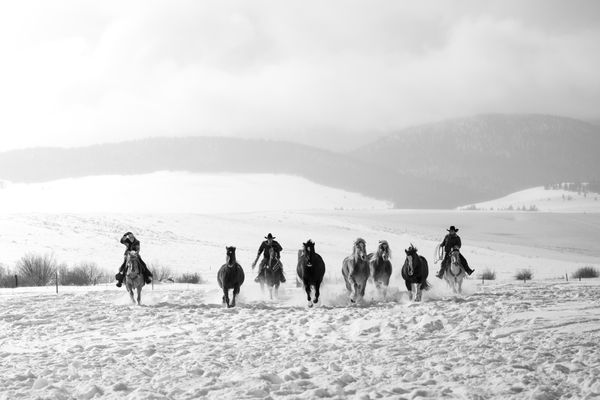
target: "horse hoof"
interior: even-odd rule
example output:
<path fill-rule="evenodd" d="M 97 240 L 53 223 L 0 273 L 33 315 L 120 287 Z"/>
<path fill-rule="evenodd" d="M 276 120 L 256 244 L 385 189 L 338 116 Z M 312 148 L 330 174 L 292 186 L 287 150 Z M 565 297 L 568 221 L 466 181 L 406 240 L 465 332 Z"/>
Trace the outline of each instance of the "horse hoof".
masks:
<path fill-rule="evenodd" d="M 318 302 L 318 299 L 314 299 L 313 302 L 315 304 L 319 303 Z"/>
<path fill-rule="evenodd" d="M 350 301 L 351 303 L 355 303 L 356 302 L 354 298 L 353 300 L 351 297 Z"/>
<path fill-rule="evenodd" d="M 308 305 L 309 308 L 312 308 L 313 307 L 313 303 L 311 302 L 309 302 Z"/>

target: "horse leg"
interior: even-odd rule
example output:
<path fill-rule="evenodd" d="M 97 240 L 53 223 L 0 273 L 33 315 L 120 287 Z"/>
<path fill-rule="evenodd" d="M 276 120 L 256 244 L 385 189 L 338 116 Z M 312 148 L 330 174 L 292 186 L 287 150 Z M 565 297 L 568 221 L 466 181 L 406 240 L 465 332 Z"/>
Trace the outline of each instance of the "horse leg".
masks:
<path fill-rule="evenodd" d="M 314 286 L 315 288 L 315 297 L 313 301 L 315 304 L 318 303 L 320 295 L 320 286 L 321 282 L 316 282 Z"/>
<path fill-rule="evenodd" d="M 140 285 L 137 289 L 137 304 L 140 305 L 141 305 L 141 296 L 142 288 Z"/>
<path fill-rule="evenodd" d="M 412 284 L 411 282 L 410 300 L 415 302 L 418 296 L 418 288 L 419 284 L 413 282 Z"/>
<path fill-rule="evenodd" d="M 458 293 L 461 294 L 462 294 L 462 287 L 463 279 L 459 279 L 458 284 Z"/>
<path fill-rule="evenodd" d="M 305 282 L 304 287 L 305 291 L 307 295 L 308 307 L 312 307 L 311 298 L 311 289 L 310 284 L 306 283 Z"/>
<path fill-rule="evenodd" d="M 231 303 L 231 307 L 235 307 L 236 302 L 236 298 L 240 291 L 240 285 L 235 285 L 233 291 L 233 297 Z"/>
<path fill-rule="evenodd" d="M 134 295 L 133 291 L 133 288 L 128 285 L 126 285 L 127 290 L 130 296 L 131 301 L 134 305 L 135 303 Z"/>
<path fill-rule="evenodd" d="M 223 301 L 227 308 L 230 308 L 229 290 L 228 288 L 224 288 L 223 290 L 224 292 Z"/>

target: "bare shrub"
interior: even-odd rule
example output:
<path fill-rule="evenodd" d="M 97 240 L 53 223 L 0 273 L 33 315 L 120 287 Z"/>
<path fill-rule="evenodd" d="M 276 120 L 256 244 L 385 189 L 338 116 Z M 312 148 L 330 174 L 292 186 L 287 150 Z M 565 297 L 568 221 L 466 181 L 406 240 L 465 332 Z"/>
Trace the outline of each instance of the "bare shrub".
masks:
<path fill-rule="evenodd" d="M 600 274 L 598 270 L 593 267 L 589 266 L 585 266 L 587 267 L 582 267 L 577 270 L 572 276 L 574 279 L 578 279 L 580 280 L 583 278 L 596 278 L 600 276 Z"/>
<path fill-rule="evenodd" d="M 478 275 L 479 279 L 486 280 L 494 280 L 496 279 L 496 275 L 495 271 L 491 271 L 490 269 L 486 269 L 480 274 Z"/>
<path fill-rule="evenodd" d="M 24 286 L 30 285 L 35 286 L 45 286 L 52 282 L 53 279 L 57 270 L 57 264 L 52 255 L 38 255 L 30 253 L 22 257 L 17 263 L 17 268 L 19 275 L 23 278 L 23 282 L 19 282 Z"/>
<path fill-rule="evenodd" d="M 204 281 L 201 276 L 197 273 L 183 273 L 183 274 L 177 277 L 176 276 L 175 282 L 180 283 L 184 283 L 199 284 L 204 283 Z"/>
<path fill-rule="evenodd" d="M 59 267 L 59 283 L 62 285 L 87 286 L 92 285 L 96 285 L 101 282 L 103 278 L 107 276 L 108 272 L 101 270 L 95 262 L 82 262 L 69 269 L 66 265 Z"/>
<path fill-rule="evenodd" d="M 523 280 L 525 283 L 527 280 L 531 280 L 533 278 L 533 274 L 531 270 L 529 269 L 522 269 L 515 274 L 515 279 L 518 280 Z"/>
<path fill-rule="evenodd" d="M 149 268 L 153 275 L 154 280 L 159 282 L 166 281 L 170 281 L 168 280 L 174 281 L 174 274 L 172 270 L 168 267 L 160 264 L 152 263 Z"/>
<path fill-rule="evenodd" d="M 5 288 L 14 288 L 15 286 L 15 275 L 13 271 L 9 268 L 4 265 L 0 264 L 0 287 Z"/>

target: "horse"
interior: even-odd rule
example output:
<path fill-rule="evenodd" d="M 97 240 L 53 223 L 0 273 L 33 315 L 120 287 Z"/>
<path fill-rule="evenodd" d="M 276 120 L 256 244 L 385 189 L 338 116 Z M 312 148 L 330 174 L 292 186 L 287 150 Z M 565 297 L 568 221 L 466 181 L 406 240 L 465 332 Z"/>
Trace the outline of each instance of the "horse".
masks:
<path fill-rule="evenodd" d="M 371 253 L 368 255 L 370 270 L 370 275 L 378 291 L 382 291 L 385 298 L 389 284 L 390 278 L 392 274 L 391 254 L 391 250 L 387 241 L 381 239 L 376 253 Z"/>
<path fill-rule="evenodd" d="M 277 297 L 279 286 L 280 286 L 282 270 L 282 264 L 274 248 L 270 247 L 268 253 L 269 257 L 259 277 L 259 283 L 263 292 L 265 283 L 269 291 L 269 295 L 271 300 L 273 299 L 273 292 L 275 292 L 275 296 Z"/>
<path fill-rule="evenodd" d="M 411 300 L 416 301 L 421 301 L 422 291 L 429 289 L 430 285 L 427 281 L 428 273 L 428 264 L 425 258 L 417 254 L 417 249 L 411 243 L 410 247 L 405 250 L 406 258 L 401 273 L 402 277 L 405 281 L 406 288 L 409 291 Z"/>
<path fill-rule="evenodd" d="M 450 265 L 446 266 L 443 277 L 444 279 L 452 289 L 454 293 L 462 293 L 462 284 L 466 274 L 460 260 L 460 252 L 458 248 L 453 248 L 450 252 L 449 256 L 450 260 Z"/>
<path fill-rule="evenodd" d="M 308 240 L 298 252 L 297 274 L 302 283 L 307 294 L 308 307 L 312 307 L 313 303 L 317 305 L 320 295 L 320 288 L 325 272 L 325 264 L 321 256 L 315 252 L 314 248 L 315 244 L 312 240 Z M 315 287 L 315 298 L 311 301 L 311 286 Z"/>
<path fill-rule="evenodd" d="M 349 297 L 351 302 L 356 302 L 361 300 L 364 296 L 367 281 L 370 274 L 368 259 L 367 260 L 366 244 L 365 240 L 361 238 L 357 238 L 354 243 L 353 248 L 353 254 L 347 257 L 343 260 L 342 271 Z"/>
<path fill-rule="evenodd" d="M 140 305 L 141 303 L 141 295 L 142 287 L 146 284 L 142 272 L 142 268 L 139 259 L 137 251 L 133 250 L 128 252 L 126 256 L 125 279 L 125 284 L 126 288 L 129 293 L 132 303 L 136 304 L 136 299 L 134 299 L 134 294 L 133 289 L 135 288 L 137 292 L 137 304 Z"/>
<path fill-rule="evenodd" d="M 240 293 L 240 288 L 244 281 L 245 277 L 243 269 L 236 260 L 236 254 L 235 256 L 236 247 L 226 247 L 226 263 L 219 270 L 217 276 L 217 281 L 219 285 L 223 290 L 223 304 L 226 304 L 227 308 L 235 307 L 236 296 Z M 233 289 L 233 297 L 230 303 L 229 293 L 229 289 Z"/>

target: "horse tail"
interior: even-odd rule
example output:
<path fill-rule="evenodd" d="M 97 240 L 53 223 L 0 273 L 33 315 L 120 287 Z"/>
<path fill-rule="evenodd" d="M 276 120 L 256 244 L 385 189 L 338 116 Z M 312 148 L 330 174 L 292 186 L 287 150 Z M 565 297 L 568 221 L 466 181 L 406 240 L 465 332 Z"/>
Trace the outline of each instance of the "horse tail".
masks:
<path fill-rule="evenodd" d="M 421 289 L 424 290 L 429 290 L 431 288 L 431 284 L 426 280 L 421 284 Z"/>

